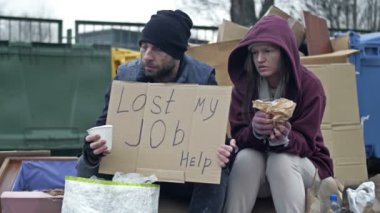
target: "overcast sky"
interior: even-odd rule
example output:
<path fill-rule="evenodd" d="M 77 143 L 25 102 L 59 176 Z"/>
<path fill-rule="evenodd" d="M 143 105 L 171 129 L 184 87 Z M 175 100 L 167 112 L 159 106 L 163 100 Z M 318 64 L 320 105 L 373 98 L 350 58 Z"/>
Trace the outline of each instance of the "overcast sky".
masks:
<path fill-rule="evenodd" d="M 176 9 L 180 8 L 190 15 L 195 25 L 215 26 L 220 23 L 215 23 L 215 20 L 209 20 L 197 14 L 198 13 L 182 5 L 181 0 L 0 0 L 0 14 L 14 16 L 22 16 L 58 19 L 63 20 L 64 34 L 67 28 L 74 29 L 75 20 L 102 21 L 119 22 L 131 22 L 146 23 L 157 10 L 168 9 Z M 289 8 L 289 4 L 295 5 L 299 5 L 299 0 L 278 0 L 275 4 L 285 11 Z M 221 21 L 223 19 L 229 20 L 230 19 L 228 11 L 221 11 L 216 8 L 212 12 L 217 14 Z M 226 0 L 221 0 L 221 3 L 229 2 Z"/>
<path fill-rule="evenodd" d="M 0 0 L 0 11 L 4 15 L 10 15 L 14 16 L 27 15 L 30 17 L 38 17 L 58 19 L 63 20 L 65 29 L 70 28 L 74 28 L 74 20 L 106 21 L 127 22 L 138 22 L 143 23 L 147 22 L 152 14 L 161 9 L 176 9 L 180 7 L 178 0 L 107 0 L 103 1 L 91 0 Z M 200 20 L 196 17 L 192 17 L 195 25 L 211 25 L 205 20 Z"/>

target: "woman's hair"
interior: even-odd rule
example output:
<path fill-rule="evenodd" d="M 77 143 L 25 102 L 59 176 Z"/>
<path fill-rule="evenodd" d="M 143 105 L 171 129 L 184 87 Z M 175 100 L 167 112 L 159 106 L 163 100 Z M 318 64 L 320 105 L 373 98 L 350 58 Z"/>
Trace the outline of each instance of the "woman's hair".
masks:
<path fill-rule="evenodd" d="M 248 53 L 244 65 L 244 70 L 247 74 L 247 84 L 245 96 L 242 103 L 242 113 L 243 119 L 250 121 L 250 113 L 253 112 L 252 104 L 252 100 L 256 100 L 259 96 L 259 84 L 260 78 L 258 71 L 257 71 L 254 63 L 253 58 L 252 52 L 248 50 Z M 280 62 L 279 68 L 280 66 L 284 72 L 285 83 L 284 96 L 286 91 L 288 82 L 289 82 L 289 77 L 293 68 L 291 62 L 287 53 L 281 48 L 279 48 L 281 53 Z"/>

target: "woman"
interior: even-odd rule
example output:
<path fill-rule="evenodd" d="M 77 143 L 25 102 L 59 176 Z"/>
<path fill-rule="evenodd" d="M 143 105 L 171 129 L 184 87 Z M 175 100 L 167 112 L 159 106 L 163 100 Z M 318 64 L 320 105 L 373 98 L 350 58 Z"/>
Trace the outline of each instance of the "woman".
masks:
<path fill-rule="evenodd" d="M 294 34 L 285 19 L 272 15 L 263 18 L 253 26 L 230 55 L 228 67 L 230 77 L 235 86 L 233 90 L 230 114 L 231 133 L 236 142 L 239 151 L 233 164 L 230 176 L 225 208 L 225 212 L 252 212 L 257 197 L 272 196 L 276 212 L 305 212 L 305 188 L 310 186 L 315 177 L 317 184 L 323 179 L 333 175 L 332 162 L 327 149 L 324 145 L 320 127 L 326 101 L 324 92 L 320 80 L 312 73 L 300 64 L 300 60 Z M 252 101 L 257 99 L 264 100 L 274 100 L 282 97 L 292 100 L 297 104 L 292 117 L 287 122 L 274 125 L 269 114 L 252 108 Z M 226 145 L 219 150 L 218 155 L 221 161 L 227 163 L 231 146 Z"/>

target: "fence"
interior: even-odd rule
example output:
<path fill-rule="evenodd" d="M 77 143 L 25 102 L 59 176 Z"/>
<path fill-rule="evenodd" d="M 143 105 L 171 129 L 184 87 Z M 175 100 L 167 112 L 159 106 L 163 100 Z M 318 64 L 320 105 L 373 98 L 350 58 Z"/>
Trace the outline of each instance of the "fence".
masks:
<path fill-rule="evenodd" d="M 99 45 L 108 45 L 116 47 L 122 47 L 137 50 L 138 48 L 138 40 L 141 36 L 141 32 L 145 25 L 144 23 L 113 22 L 93 21 L 87 21 L 79 20 L 75 21 L 75 33 L 73 37 L 71 29 L 67 30 L 66 37 L 63 37 L 62 20 L 37 18 L 18 17 L 6 16 L 0 16 L 0 41 L 21 42 L 59 43 L 69 43 Z M 199 44 L 216 42 L 217 38 L 218 28 L 213 26 L 194 26 L 191 31 L 190 43 Z M 336 32 L 342 32 L 353 31 L 361 33 L 368 33 L 371 31 L 356 29 L 357 30 L 347 29 L 336 29 L 330 28 L 330 32 L 332 36 Z"/>
<path fill-rule="evenodd" d="M 128 48 L 138 50 L 138 41 L 141 36 L 141 32 L 145 25 L 146 24 L 140 23 L 114 22 L 86 21 L 75 21 L 75 43 L 94 44 L 101 44 Z M 194 26 L 191 31 L 190 43 L 200 44 L 205 43 L 216 42 L 217 36 L 218 27 L 200 26 Z"/>
<path fill-rule="evenodd" d="M 0 41 L 23 42 L 30 42 L 53 43 L 62 43 L 62 20 L 52 19 L 34 18 L 18 17 L 4 16 L 0 16 Z"/>

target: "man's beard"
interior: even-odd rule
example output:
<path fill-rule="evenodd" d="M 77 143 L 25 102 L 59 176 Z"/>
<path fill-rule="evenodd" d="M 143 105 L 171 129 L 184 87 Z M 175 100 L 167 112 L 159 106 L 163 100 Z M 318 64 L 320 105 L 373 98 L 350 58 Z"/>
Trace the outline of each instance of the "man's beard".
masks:
<path fill-rule="evenodd" d="M 159 70 L 156 72 L 148 72 L 144 70 L 145 75 L 148 77 L 154 78 L 155 79 L 159 79 L 163 78 L 170 77 L 174 71 L 175 64 L 173 60 L 172 62 L 170 62 L 164 66 Z M 144 66 L 149 64 L 149 61 L 148 63 L 144 62 L 142 62 L 143 66 L 144 68 Z"/>

